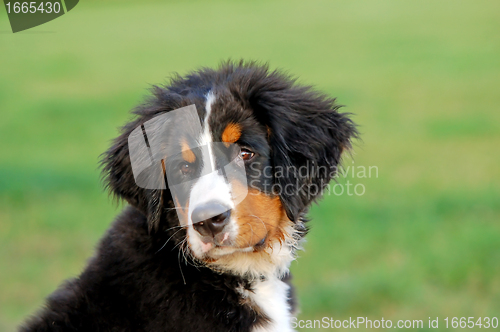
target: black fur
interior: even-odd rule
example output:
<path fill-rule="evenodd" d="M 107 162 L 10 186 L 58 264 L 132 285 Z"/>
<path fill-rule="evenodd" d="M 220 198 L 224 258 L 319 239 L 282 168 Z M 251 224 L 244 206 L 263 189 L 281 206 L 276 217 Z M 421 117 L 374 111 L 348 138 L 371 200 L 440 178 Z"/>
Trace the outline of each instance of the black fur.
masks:
<path fill-rule="evenodd" d="M 298 224 L 313 200 L 319 197 L 320 193 L 311 194 L 307 190 L 312 184 L 322 188 L 329 182 L 340 160 L 342 151 L 349 148 L 351 139 L 357 135 L 354 125 L 346 115 L 339 112 L 335 101 L 306 87 L 296 85 L 290 77 L 254 63 L 238 63 L 226 62 L 218 70 L 202 69 L 183 77 L 177 76 L 166 87 L 154 87 L 152 97 L 134 111 L 136 119 L 124 127 L 121 134 L 103 157 L 104 181 L 114 195 L 127 201 L 130 205 L 117 219 L 101 242 L 96 254 L 79 277 L 67 282 L 49 297 L 45 308 L 21 327 L 21 331 L 248 331 L 254 326 L 265 325 L 269 318 L 242 302 L 236 289 L 240 286 L 251 291 L 253 280 L 190 264 L 179 250 L 179 245 L 186 235 L 185 230 L 176 228 L 178 220 L 169 190 L 144 190 L 135 184 L 130 163 L 127 139 L 133 129 L 157 115 L 194 103 L 202 120 L 205 112 L 205 96 L 209 90 L 217 94 L 216 103 L 223 103 L 225 111 L 212 118 L 213 135 L 217 136 L 218 124 L 230 121 L 243 121 L 245 129 L 240 144 L 250 145 L 259 151 L 261 165 L 274 167 L 327 167 L 330 172 L 304 176 L 294 173 L 279 178 L 270 173 L 261 181 L 259 189 L 265 192 L 264 183 L 270 181 L 298 194 L 268 192 L 279 195 L 289 219 Z M 290 293 L 290 301 L 294 303 L 294 297 Z"/>

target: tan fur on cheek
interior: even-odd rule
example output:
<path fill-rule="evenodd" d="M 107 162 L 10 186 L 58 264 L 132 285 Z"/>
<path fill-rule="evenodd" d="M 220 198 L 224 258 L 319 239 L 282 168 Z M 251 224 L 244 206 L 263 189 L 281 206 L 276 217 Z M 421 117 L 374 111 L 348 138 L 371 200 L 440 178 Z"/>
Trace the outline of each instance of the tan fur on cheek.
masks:
<path fill-rule="evenodd" d="M 246 197 L 235 209 L 235 215 L 238 226 L 238 235 L 236 241 L 236 247 L 249 247 L 257 244 L 264 239 L 266 239 L 266 244 L 272 243 L 275 239 L 282 240 L 283 234 L 282 228 L 286 223 L 286 216 L 280 200 L 278 196 L 272 197 L 265 194 L 255 189 L 249 189 Z"/>

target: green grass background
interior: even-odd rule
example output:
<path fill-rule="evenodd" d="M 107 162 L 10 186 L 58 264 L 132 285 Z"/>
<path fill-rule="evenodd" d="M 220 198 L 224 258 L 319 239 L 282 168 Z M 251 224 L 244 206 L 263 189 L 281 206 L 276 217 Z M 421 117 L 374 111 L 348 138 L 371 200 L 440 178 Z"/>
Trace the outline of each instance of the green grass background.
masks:
<path fill-rule="evenodd" d="M 299 260 L 292 265 L 301 306 L 300 319 L 367 317 L 374 319 L 423 319 L 427 328 L 428 317 L 441 317 L 440 331 L 445 317 L 500 316 L 500 1 L 401 1 L 391 0 L 231 1 L 81 1 L 69 14 L 34 29 L 12 35 L 5 10 L 0 15 L 0 331 L 12 331 L 25 316 L 37 309 L 62 280 L 80 273 L 98 240 L 122 206 L 117 206 L 103 191 L 99 180 L 98 159 L 125 120 L 131 118 L 127 111 L 140 102 L 150 84 L 161 83 L 175 70 L 181 74 L 199 66 L 214 66 L 227 58 L 268 61 L 272 68 L 284 68 L 324 92 L 337 97 L 360 125 L 363 141 L 356 144 L 353 159 L 346 159 L 346 166 L 377 166 L 379 177 L 339 179 L 366 186 L 364 196 L 328 195 L 312 212 L 312 230 Z"/>

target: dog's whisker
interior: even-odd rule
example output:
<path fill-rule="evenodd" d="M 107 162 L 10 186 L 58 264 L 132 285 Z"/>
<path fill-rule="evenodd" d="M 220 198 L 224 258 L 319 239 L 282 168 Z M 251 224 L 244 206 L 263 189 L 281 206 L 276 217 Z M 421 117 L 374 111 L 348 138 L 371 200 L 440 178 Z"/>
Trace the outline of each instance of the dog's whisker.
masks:
<path fill-rule="evenodd" d="M 177 244 L 172 248 L 172 252 L 174 250 L 181 245 L 186 241 L 186 238 L 185 238 Z"/>
<path fill-rule="evenodd" d="M 164 231 L 167 232 L 173 229 L 178 228 L 186 228 L 187 230 L 188 226 L 178 225 L 179 226 L 174 226 L 169 228 Z"/>
<path fill-rule="evenodd" d="M 180 247 L 185 261 L 185 264 L 187 264 L 191 265 L 196 268 L 201 267 L 202 265 L 200 262 L 199 264 L 196 258 L 195 258 L 189 249 L 187 243 L 187 238 L 186 241 L 184 241 L 182 246 Z M 187 258 L 186 256 L 187 253 Z M 184 245 L 185 243 L 185 247 Z"/>
<path fill-rule="evenodd" d="M 159 250 L 154 253 L 156 254 L 164 248 L 170 240 L 174 236 L 183 229 L 180 229 L 178 230 L 167 239 L 167 240 Z"/>
<path fill-rule="evenodd" d="M 184 284 L 185 285 L 186 285 L 186 281 L 181 267 L 180 260 L 180 252 L 179 250 L 178 257 L 178 264 L 181 274 Z"/>
<path fill-rule="evenodd" d="M 165 211 L 178 210 L 184 210 L 184 208 L 180 207 L 175 207 L 173 208 L 164 208 Z"/>

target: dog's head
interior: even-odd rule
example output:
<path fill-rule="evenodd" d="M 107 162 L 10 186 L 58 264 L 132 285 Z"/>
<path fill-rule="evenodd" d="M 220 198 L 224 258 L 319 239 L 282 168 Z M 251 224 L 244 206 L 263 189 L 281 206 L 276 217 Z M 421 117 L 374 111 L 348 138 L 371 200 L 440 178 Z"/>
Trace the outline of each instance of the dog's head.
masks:
<path fill-rule="evenodd" d="M 226 63 L 217 70 L 203 69 L 183 77 L 174 78 L 169 86 L 153 88 L 153 96 L 135 110 L 138 118 L 125 126 L 112 147 L 105 154 L 103 159 L 105 180 L 112 192 L 140 210 L 146 215 L 152 232 L 162 229 L 172 233 L 182 230 L 175 237 L 196 260 L 210 267 L 239 274 L 259 275 L 284 271 L 289 264 L 298 241 L 305 232 L 303 217 L 311 203 L 317 199 L 335 174 L 343 152 L 351 148 L 351 139 L 356 136 L 355 126 L 346 114 L 339 113 L 335 100 L 313 91 L 310 87 L 299 86 L 288 76 L 253 63 Z"/>

